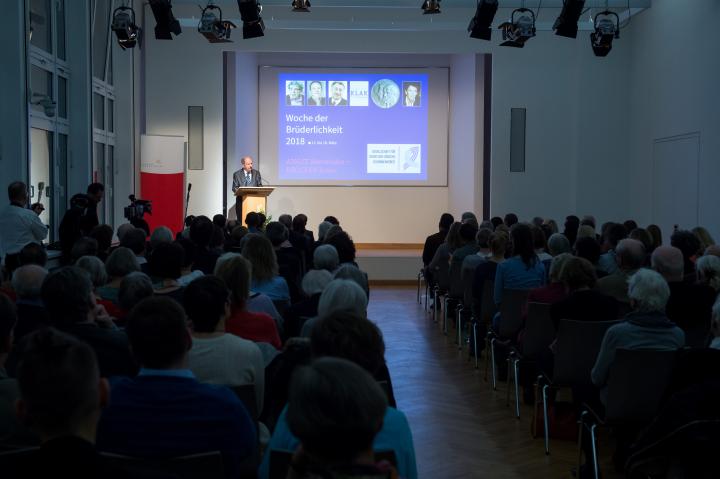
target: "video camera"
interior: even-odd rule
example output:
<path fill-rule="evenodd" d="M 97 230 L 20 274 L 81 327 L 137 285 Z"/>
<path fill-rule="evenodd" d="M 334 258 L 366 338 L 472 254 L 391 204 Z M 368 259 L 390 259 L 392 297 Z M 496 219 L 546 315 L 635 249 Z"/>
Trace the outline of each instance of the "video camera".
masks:
<path fill-rule="evenodd" d="M 152 215 L 152 203 L 150 200 L 146 200 L 136 199 L 135 194 L 129 195 L 130 205 L 124 208 L 124 216 L 127 220 L 132 222 L 132 220 L 137 218 L 141 220 L 145 213 Z"/>

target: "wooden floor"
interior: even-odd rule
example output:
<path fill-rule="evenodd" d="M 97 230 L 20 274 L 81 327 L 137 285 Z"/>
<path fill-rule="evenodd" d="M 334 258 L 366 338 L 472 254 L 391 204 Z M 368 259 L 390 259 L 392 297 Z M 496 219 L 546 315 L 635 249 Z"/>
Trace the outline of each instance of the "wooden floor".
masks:
<path fill-rule="evenodd" d="M 468 359 L 467 348 L 461 354 L 453 342 L 452 331 L 446 338 L 440 328 L 417 302 L 415 288 L 385 286 L 372 288 L 368 316 L 380 326 L 385 338 L 387 359 L 399 408 L 407 415 L 412 429 L 420 478 L 444 479 L 463 478 L 572 478 L 570 471 L 577 461 L 576 442 L 551 440 L 551 455 L 545 456 L 542 439 L 533 439 L 530 433 L 531 406 L 522 406 L 520 420 L 515 419 L 512 407 L 506 407 L 505 383 L 498 383 L 497 392 L 484 379 L 484 359 L 477 371 Z M 609 447 L 605 447 L 601 462 L 604 479 L 619 477 L 609 465 Z"/>

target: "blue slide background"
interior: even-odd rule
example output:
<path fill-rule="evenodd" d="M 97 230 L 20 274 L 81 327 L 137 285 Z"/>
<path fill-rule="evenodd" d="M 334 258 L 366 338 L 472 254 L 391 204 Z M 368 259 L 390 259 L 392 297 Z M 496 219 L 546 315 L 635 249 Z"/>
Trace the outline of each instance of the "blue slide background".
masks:
<path fill-rule="evenodd" d="M 339 72 L 331 74 L 282 73 L 278 75 L 278 161 L 280 178 L 284 180 L 427 180 L 428 94 L 428 74 L 356 74 Z M 420 173 L 367 173 L 367 144 L 421 144 L 421 162 Z M 306 87 L 303 92 L 306 101 L 309 94 L 307 87 L 312 80 L 327 82 L 325 94 L 327 100 L 325 106 L 286 106 L 286 81 L 299 81 Z M 377 107 L 370 96 L 373 84 L 382 78 L 394 81 L 401 90 L 397 104 L 389 108 Z M 350 106 L 350 81 L 368 81 L 368 106 Z M 347 85 L 346 94 L 349 106 L 329 106 L 330 83 L 334 81 L 345 81 Z M 404 107 L 402 85 L 409 81 L 420 83 L 420 107 Z M 342 133 L 287 133 L 287 127 L 315 127 L 342 128 Z M 312 121 L 289 121 L 286 115 L 298 115 L 305 118 L 311 117 Z"/>

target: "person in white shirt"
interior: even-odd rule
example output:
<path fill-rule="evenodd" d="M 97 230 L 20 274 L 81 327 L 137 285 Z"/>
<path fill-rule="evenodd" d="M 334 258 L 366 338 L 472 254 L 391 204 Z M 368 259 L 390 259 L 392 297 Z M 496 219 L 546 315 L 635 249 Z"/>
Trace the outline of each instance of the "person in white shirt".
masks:
<path fill-rule="evenodd" d="M 10 204 L 0 210 L 0 258 L 5 258 L 5 266 L 9 273 L 18 266 L 18 254 L 24 246 L 32 242 L 41 243 L 48 236 L 48 229 L 40 220 L 39 215 L 44 208 L 40 203 L 33 204 L 33 210 L 26 207 L 28 200 L 28 190 L 26 184 L 16 180 L 8 186 L 8 195 Z"/>

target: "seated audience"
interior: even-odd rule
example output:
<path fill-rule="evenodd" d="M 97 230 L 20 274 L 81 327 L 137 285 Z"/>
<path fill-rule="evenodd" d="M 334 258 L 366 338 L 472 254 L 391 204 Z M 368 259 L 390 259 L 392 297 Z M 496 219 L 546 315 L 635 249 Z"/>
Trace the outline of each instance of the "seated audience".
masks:
<path fill-rule="evenodd" d="M 535 302 L 549 304 L 556 303 L 566 298 L 568 294 L 564 283 L 561 276 L 561 271 L 566 261 L 573 256 L 567 253 L 563 253 L 552 258 L 548 278 L 548 284 L 537 288 L 531 289 L 528 294 L 528 302 Z"/>
<path fill-rule="evenodd" d="M 288 285 L 285 279 L 278 274 L 279 269 L 275 252 L 270 241 L 264 236 L 257 234 L 249 234 L 245 239 L 245 241 L 242 252 L 242 256 L 250 262 L 251 266 L 252 281 L 250 287 L 253 292 L 259 292 L 265 294 L 274 301 L 281 302 L 289 302 L 290 296 Z"/>
<path fill-rule="evenodd" d="M 278 266 L 278 274 L 285 279 L 289 289 L 291 301 L 295 302 L 301 299 L 300 283 L 302 276 L 302 255 L 289 241 L 289 229 L 279 222 L 271 222 L 267 225 L 266 232 L 266 237 L 270 240 L 276 255 Z"/>
<path fill-rule="evenodd" d="M 601 253 L 601 248 L 595 238 L 584 237 L 584 238 L 577 238 L 574 248 L 574 255 L 586 259 L 595 267 L 598 277 L 603 277 L 607 274 L 598 270 L 598 263 Z"/>
<path fill-rule="evenodd" d="M 307 298 L 299 302 L 294 304 L 286 311 L 284 325 L 284 332 L 286 337 L 292 337 L 299 336 L 302 327 L 307 320 L 318 315 L 318 305 L 322 291 L 332 281 L 333 277 L 326 269 L 308 271 L 302 281 L 302 289 Z"/>
<path fill-rule="evenodd" d="M 232 334 L 226 333 L 225 323 L 230 314 L 229 292 L 223 281 L 216 276 L 208 275 L 193 281 L 185 290 L 183 296 L 183 304 L 188 317 L 192 324 L 192 346 L 188 355 L 189 368 L 200 382 L 220 385 L 235 386 L 250 384 L 254 385 L 258 408 L 263 404 L 264 390 L 264 365 L 262 353 L 256 344 Z"/>
<path fill-rule="evenodd" d="M 695 268 L 694 264 L 698 256 L 702 253 L 700 240 L 690 231 L 682 230 L 676 230 L 671 237 L 671 246 L 678 248 L 682 252 L 684 265 L 684 280 L 690 282 L 695 282 L 696 278 Z"/>
<path fill-rule="evenodd" d="M 459 234 L 459 230 L 461 226 L 461 222 L 454 222 L 449 229 L 444 242 L 437 249 L 434 256 L 427 269 L 431 274 L 432 281 L 431 286 L 437 286 L 446 291 L 449 286 L 449 265 L 451 254 L 458 248 L 462 246 Z"/>
<path fill-rule="evenodd" d="M 207 216 L 199 216 L 194 218 L 190 228 L 189 236 L 195 247 L 194 262 L 192 267 L 192 271 L 199 270 L 206 274 L 212 274 L 217 260 L 220 255 L 219 252 L 211 249 L 212 238 L 215 231 L 215 226 Z"/>
<path fill-rule="evenodd" d="M 720 292 L 720 258 L 712 255 L 706 255 L 699 258 L 696 263 L 696 267 L 698 278 L 698 283 L 707 285 L 713 289 L 716 293 Z"/>
<path fill-rule="evenodd" d="M 167 298 L 146 298 L 129 313 L 127 329 L 134 355 L 142 368 L 137 377 L 117 379 L 111 383 L 112 400 L 103 412 L 98 426 L 97 447 L 102 451 L 125 455 L 150 458 L 161 458 L 217 451 L 222 453 L 227 478 L 239 477 L 242 462 L 251 457 L 256 447 L 256 430 L 246 409 L 234 393 L 225 387 L 200 383 L 188 368 L 188 352 L 192 345 L 184 310 L 177 302 Z"/>
<path fill-rule="evenodd" d="M 168 227 L 164 226 L 159 226 L 155 228 L 150 236 L 149 247 L 150 245 L 150 254 L 161 244 L 165 243 L 166 244 L 172 243 L 174 241 L 174 237 L 172 231 Z"/>
<path fill-rule="evenodd" d="M 700 242 L 700 251 L 705 251 L 709 247 L 715 245 L 715 241 L 707 229 L 701 226 L 697 226 L 691 230 Z"/>
<path fill-rule="evenodd" d="M 597 291 L 612 297 L 622 303 L 629 303 L 629 299 L 627 294 L 628 286 L 628 279 L 639 269 L 644 266 L 646 259 L 645 249 L 643 245 L 640 241 L 628 238 L 618 242 L 615 251 L 615 258 L 618 264 L 618 268 L 615 272 L 604 277 L 598 280 L 595 287 Z"/>
<path fill-rule="evenodd" d="M 155 296 L 167 296 L 179 302 L 182 301 L 183 286 L 178 281 L 182 273 L 182 269 L 184 250 L 178 243 L 159 243 L 149 260 L 149 269 L 150 275 L 154 282 L 155 291 L 154 292 Z"/>
<path fill-rule="evenodd" d="M 333 279 L 347 279 L 356 282 L 365 292 L 369 300 L 369 283 L 367 274 L 352 264 L 347 263 L 340 266 L 333 274 Z"/>
<path fill-rule="evenodd" d="M 93 238 L 88 237 L 84 237 L 77 240 L 74 244 L 71 250 L 71 262 L 74 264 L 80 257 L 85 256 L 97 256 L 99 249 L 98 242 Z"/>
<path fill-rule="evenodd" d="M 665 314 L 666 305 L 670 295 L 670 289 L 667 283 L 661 275 L 649 269 L 641 269 L 630 278 L 628 294 L 633 311 L 627 315 L 622 323 L 610 327 L 604 336 L 596 362 L 591 374 L 593 384 L 601 389 L 601 400 L 605 404 L 606 396 L 606 386 L 611 365 L 617 349 L 650 349 L 675 350 L 683 347 L 685 343 L 685 334 Z"/>
<path fill-rule="evenodd" d="M 123 331 L 118 330 L 103 308 L 95 303 L 92 284 L 86 271 L 74 266 L 68 266 L 50 273 L 43 283 L 41 294 L 52 325 L 60 330 L 88 343 L 94 350 L 98 360 L 101 376 L 106 377 L 118 375 L 132 375 L 137 371 L 137 367 L 130 354 L 127 336 Z"/>
<path fill-rule="evenodd" d="M 571 253 L 572 251 L 571 245 L 567 237 L 562 234 L 558 233 L 553 233 L 548 239 L 548 253 L 553 257 L 563 253 Z"/>
<path fill-rule="evenodd" d="M 231 313 L 226 322 L 226 331 L 242 338 L 257 342 L 263 342 L 271 344 L 277 349 L 281 349 L 281 343 L 277 325 L 269 314 L 250 312 L 247 308 L 247 303 L 250 293 L 251 265 L 243 256 L 228 252 L 224 257 L 223 261 L 219 261 L 214 274 L 223 281 L 230 292 Z"/>
<path fill-rule="evenodd" d="M 116 234 L 118 238 L 118 241 L 122 242 L 123 239 L 127 232 L 128 232 L 135 228 L 131 223 L 124 223 L 119 226 L 118 226 Z"/>
<path fill-rule="evenodd" d="M 477 226 L 471 222 L 461 224 L 459 231 L 460 243 L 462 245 L 453 252 L 450 259 L 451 267 L 459 272 L 463 261 L 467 256 L 476 254 L 479 248 L 476 241 L 476 236 L 478 232 Z"/>
<path fill-rule="evenodd" d="M 120 241 L 120 246 L 130 249 L 134 254 L 141 269 L 144 273 L 147 267 L 146 248 L 146 236 L 145 231 L 139 228 L 134 228 L 128 230 Z"/>
<path fill-rule="evenodd" d="M 83 342 L 51 328 L 38 331 L 28 336 L 23 357 L 18 369 L 18 380 L 21 396 L 17 406 L 18 417 L 40 436 L 41 444 L 40 448 L 22 455 L 8 456 L 1 463 L 4 478 L 72 477 L 86 479 L 131 477 L 126 472 L 117 469 L 96 451 L 95 444 L 97 424 L 101 409 L 108 403 L 109 394 L 107 382 L 100 377 L 98 364 L 92 349 Z"/>
<path fill-rule="evenodd" d="M 302 213 L 298 213 L 293 219 L 292 223 L 292 227 L 293 231 L 304 234 L 309 240 L 309 244 L 314 243 L 315 239 L 312 231 L 306 229 L 308 220 L 307 216 Z"/>
<path fill-rule="evenodd" d="M 117 304 L 118 300 L 118 293 L 121 281 L 127 275 L 133 272 L 140 272 L 141 268 L 137 258 L 133 252 L 128 248 L 122 246 L 115 249 L 110 255 L 105 263 L 106 272 L 109 278 L 109 282 L 104 286 L 96 288 L 96 293 L 102 298 L 113 302 Z"/>
<path fill-rule="evenodd" d="M 200 270 L 191 270 L 195 260 L 196 247 L 192 241 L 180 235 L 180 238 L 175 241 L 175 243 L 182 247 L 183 251 L 184 251 L 181 272 L 181 276 L 176 280 L 179 285 L 186 286 L 195 279 L 203 276 L 205 274 Z"/>
<path fill-rule="evenodd" d="M 325 270 L 332 273 L 336 270 L 339 264 L 339 259 L 337 251 L 334 246 L 323 244 L 316 248 L 313 254 L 313 265 L 315 270 Z"/>
<path fill-rule="evenodd" d="M 538 259 L 533 246 L 532 233 L 528 225 L 519 223 L 511 229 L 512 244 L 514 256 L 498 265 L 495 278 L 494 298 L 495 304 L 500 305 L 505 290 L 529 290 L 545 284 L 545 267 Z"/>
<path fill-rule="evenodd" d="M 503 224 L 509 228 L 510 228 L 519 221 L 517 215 L 513 213 L 509 213 L 507 214 L 506 214 L 503 220 Z"/>
<path fill-rule="evenodd" d="M 76 261 L 75 265 L 87 272 L 93 285 L 93 290 L 97 304 L 102 305 L 110 316 L 115 318 L 122 314 L 118 306 L 112 301 L 104 299 L 98 294 L 97 289 L 106 285 L 108 278 L 104 264 L 97 256 L 83 256 Z"/>
<path fill-rule="evenodd" d="M 667 303 L 666 312 L 668 318 L 680 327 L 685 332 L 706 330 L 710 328 L 711 310 L 716 298 L 716 291 L 711 287 L 705 284 L 695 284 L 685 281 L 683 253 L 677 248 L 672 246 L 661 246 L 654 251 L 651 260 L 653 269 L 662 275 L 668 283 L 670 290 L 670 296 Z"/>
<path fill-rule="evenodd" d="M 12 285 L 16 294 L 17 320 L 14 329 L 14 337 L 16 343 L 26 335 L 38 329 L 48 326 L 50 322 L 50 319 L 42 301 L 41 295 L 42 285 L 48 273 L 46 269 L 35 264 L 28 264 L 15 269 L 12 279 Z"/>
<path fill-rule="evenodd" d="M 114 234 L 112 226 L 105 224 L 101 224 L 94 227 L 90 233 L 90 237 L 95 239 L 98 244 L 98 257 L 104 262 L 110 254 L 112 245 L 113 234 Z"/>
<path fill-rule="evenodd" d="M 133 272 L 126 275 L 120 283 L 118 297 L 118 305 L 121 311 L 121 315 L 117 319 L 124 319 L 131 309 L 142 300 L 146 298 L 154 295 L 154 290 L 152 282 L 150 278 L 147 274 L 140 272 Z"/>
<path fill-rule="evenodd" d="M 473 301 L 473 312 L 476 318 L 480 318 L 480 308 L 482 303 L 483 291 L 486 282 L 490 282 L 494 285 L 497 266 L 505 260 L 505 254 L 508 242 L 508 237 L 503 231 L 499 231 L 492 234 L 489 242 L 491 251 L 491 255 L 488 260 L 479 264 L 475 270 L 472 289 Z"/>
<path fill-rule="evenodd" d="M 574 244 L 577 238 L 578 231 L 580 224 L 580 219 L 574 215 L 566 216 L 566 220 L 564 224 L 564 230 L 562 234 L 567 238 L 570 245 Z"/>
<path fill-rule="evenodd" d="M 453 223 L 454 219 L 452 215 L 448 213 L 443 213 L 440 218 L 438 226 L 438 232 L 431 235 L 426 238 L 423 249 L 422 258 L 424 267 L 427 268 L 434 256 L 438 248 L 445 240 L 445 238 L 450 227 Z"/>
<path fill-rule="evenodd" d="M 47 252 L 44 246 L 35 242 L 31 242 L 24 246 L 20 251 L 18 258 L 18 262 L 20 266 L 33 264 L 45 268 L 48 260 Z"/>
<path fill-rule="evenodd" d="M 648 252 L 648 254 L 652 254 L 652 253 L 657 247 L 662 246 L 663 241 L 662 240 L 662 232 L 660 228 L 656 224 L 651 224 L 646 228 L 647 232 L 651 235 L 653 241 L 652 246 Z"/>
<path fill-rule="evenodd" d="M 331 236 L 330 235 L 326 236 L 325 243 L 334 246 L 337 251 L 340 265 L 345 263 L 349 263 L 359 268 L 359 267 L 355 261 L 356 253 L 355 244 L 346 231 L 339 231 L 338 233 Z"/>
<path fill-rule="evenodd" d="M 530 227 L 532 232 L 534 249 L 540 261 L 545 262 L 551 260 L 553 256 L 546 252 L 548 248 L 547 244 L 547 240 L 542 230 L 539 226 L 533 224 Z"/>
<path fill-rule="evenodd" d="M 322 319 L 336 313 L 350 313 L 365 318 L 367 317 L 367 312 L 368 298 L 363 289 L 355 281 L 346 279 L 334 279 L 325 288 L 320 297 L 318 305 L 318 316 L 305 322 L 301 331 L 301 336 L 306 337 L 310 337 L 315 326 Z"/>
<path fill-rule="evenodd" d="M 608 275 L 615 273 L 619 270 L 615 250 L 619 242 L 627 237 L 626 227 L 621 224 L 612 223 L 603 228 L 603 246 L 606 251 L 600 258 L 598 262 L 598 269 Z"/>

